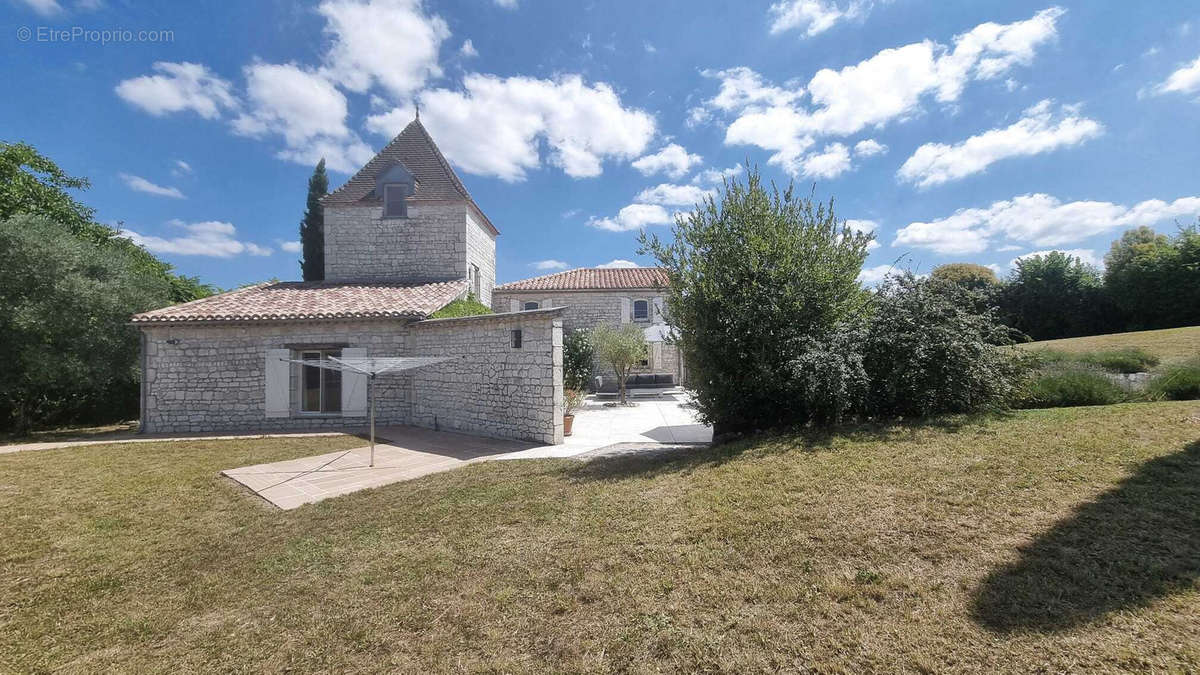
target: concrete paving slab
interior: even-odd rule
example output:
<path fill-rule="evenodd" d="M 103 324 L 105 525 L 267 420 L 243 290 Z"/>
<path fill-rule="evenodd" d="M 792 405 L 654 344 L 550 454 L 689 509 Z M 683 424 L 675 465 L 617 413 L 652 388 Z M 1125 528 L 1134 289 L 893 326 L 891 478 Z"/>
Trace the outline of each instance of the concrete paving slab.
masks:
<path fill-rule="evenodd" d="M 573 432 L 562 445 L 540 445 L 404 426 L 378 428 L 374 467 L 369 465 L 369 447 L 226 470 L 222 472 L 281 509 L 291 509 L 331 497 L 408 480 L 479 461 L 571 457 L 619 445 L 626 453 L 641 448 L 648 453 L 666 447 L 711 443 L 711 428 L 699 423 L 680 392 L 651 398 L 639 398 L 633 406 L 608 406 L 606 401 L 589 398 L 576 414 Z"/>

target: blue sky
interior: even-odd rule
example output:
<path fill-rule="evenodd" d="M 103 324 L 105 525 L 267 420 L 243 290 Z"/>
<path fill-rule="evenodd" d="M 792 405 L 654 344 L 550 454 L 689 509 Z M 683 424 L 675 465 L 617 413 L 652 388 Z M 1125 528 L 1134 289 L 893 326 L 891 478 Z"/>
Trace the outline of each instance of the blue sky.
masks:
<path fill-rule="evenodd" d="M 267 278 L 298 279 L 295 245 L 308 174 L 319 156 L 327 157 L 335 187 L 406 124 L 419 101 L 423 121 L 502 235 L 498 240 L 498 278 L 503 282 L 570 267 L 635 261 L 638 229 L 668 233 L 670 219 L 718 181 L 721 173 L 748 160 L 774 181 L 814 185 L 818 198 L 835 198 L 838 214 L 878 233 L 863 279 L 870 282 L 896 262 L 923 272 L 944 261 L 970 260 L 1005 270 L 1016 255 L 1060 248 L 1097 261 L 1123 229 L 1143 223 L 1167 232 L 1200 214 L 1200 186 L 1194 181 L 1200 134 L 1200 9 L 1194 2 L 940 2 L 909 0 L 784 0 L 763 3 L 509 0 L 134 3 L 115 0 L 0 0 L 5 29 L 0 48 L 8 87 L 0 103 L 0 138 L 32 143 L 70 172 L 93 180 L 83 200 L 183 271 L 225 288 Z"/>

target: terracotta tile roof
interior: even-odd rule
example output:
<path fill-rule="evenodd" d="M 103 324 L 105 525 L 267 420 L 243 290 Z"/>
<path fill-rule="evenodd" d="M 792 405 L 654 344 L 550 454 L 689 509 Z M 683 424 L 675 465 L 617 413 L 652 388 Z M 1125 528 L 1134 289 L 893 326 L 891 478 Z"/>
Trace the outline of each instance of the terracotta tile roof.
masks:
<path fill-rule="evenodd" d="M 261 284 L 136 315 L 131 320 L 136 324 L 266 321 L 320 319 L 410 317 L 424 318 L 453 300 L 467 289 L 466 279 L 420 285 L 408 285 L 372 282 L 357 283 L 313 282 L 278 282 Z"/>
<path fill-rule="evenodd" d="M 497 287 L 495 291 L 585 290 L 651 289 L 666 287 L 668 280 L 665 270 L 654 267 L 635 267 L 633 268 L 580 268 L 508 283 Z"/>
<path fill-rule="evenodd" d="M 380 196 L 375 194 L 375 181 L 379 174 L 397 162 L 402 164 L 415 178 L 414 193 L 409 199 L 415 201 L 465 201 L 472 205 L 483 218 L 487 227 L 498 235 L 498 231 L 474 201 L 463 184 L 419 120 L 414 120 L 371 160 L 342 186 L 321 199 L 324 205 L 353 204 L 381 204 Z"/>

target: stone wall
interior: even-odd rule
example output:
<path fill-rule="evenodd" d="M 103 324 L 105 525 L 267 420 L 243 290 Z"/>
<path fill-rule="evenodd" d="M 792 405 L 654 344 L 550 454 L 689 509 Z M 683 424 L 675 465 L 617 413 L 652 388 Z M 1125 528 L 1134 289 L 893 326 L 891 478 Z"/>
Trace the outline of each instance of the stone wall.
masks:
<path fill-rule="evenodd" d="M 325 207 L 325 280 L 330 281 L 382 281 L 402 283 L 419 283 L 467 278 L 467 205 L 463 203 L 418 202 L 409 202 L 407 218 L 382 219 L 383 206 L 338 205 Z"/>
<path fill-rule="evenodd" d="M 409 424 L 496 437 L 562 443 L 562 334 L 560 312 L 548 311 L 513 317 L 491 316 L 412 323 L 398 320 L 301 322 L 229 325 L 143 326 L 143 431 L 150 433 L 194 433 L 218 431 L 274 431 L 366 428 L 367 417 L 300 412 L 299 364 L 292 367 L 290 387 L 290 415 L 267 417 L 265 367 L 268 349 L 290 349 L 296 357 L 300 350 L 319 348 L 363 348 L 369 356 L 456 356 L 455 360 L 405 372 L 379 375 L 376 381 L 376 416 L 378 425 Z M 511 349 L 511 329 L 522 329 L 522 349 Z"/>
<path fill-rule="evenodd" d="M 495 235 L 480 221 L 479 216 L 474 213 L 472 209 L 467 209 L 466 221 L 467 264 L 475 264 L 480 269 L 479 295 L 478 300 L 485 305 L 491 305 L 496 276 L 496 244 Z"/>
<path fill-rule="evenodd" d="M 496 290 L 493 295 L 492 308 L 498 312 L 520 311 L 526 301 L 538 301 L 541 308 L 550 307 L 563 307 L 563 328 L 566 333 L 580 329 L 586 330 L 603 323 L 617 326 L 624 322 L 634 324 L 644 328 L 666 322 L 661 314 L 662 298 L 661 291 L 653 290 L 606 291 L 512 291 Z M 683 382 L 685 374 L 680 362 L 677 346 L 659 342 L 658 348 L 651 344 L 648 365 L 634 367 L 633 374 L 669 373 L 674 375 L 677 383 Z M 650 319 L 635 321 L 632 317 L 632 303 L 636 298 L 650 301 Z M 598 363 L 597 375 L 615 376 L 611 368 Z"/>
<path fill-rule="evenodd" d="M 564 307 L 563 322 L 564 330 L 568 332 L 580 328 L 590 328 L 603 323 L 618 325 L 623 322 L 633 322 L 643 326 L 664 322 L 661 316 L 655 312 L 655 299 L 661 304 L 661 292 L 652 290 L 615 292 L 611 291 L 514 291 L 496 290 L 493 295 L 492 306 L 495 312 L 519 311 L 526 301 L 538 301 L 541 308 L 546 308 L 548 302 L 555 307 Z M 650 319 L 634 321 L 632 317 L 632 303 L 636 298 L 650 301 Z"/>
<path fill-rule="evenodd" d="M 289 430 L 365 428 L 365 417 L 344 417 L 340 414 L 299 413 L 299 364 L 292 367 L 291 416 L 268 418 L 265 413 L 265 362 L 267 349 L 340 348 L 359 347 L 380 355 L 404 354 L 410 325 L 402 321 L 383 320 L 379 321 L 174 326 L 143 326 L 144 359 L 142 429 L 146 432 L 186 433 L 245 430 Z M 405 375 L 384 375 L 377 380 L 377 424 L 404 424 L 409 418 L 409 384 Z"/>
<path fill-rule="evenodd" d="M 562 332 L 561 311 L 550 310 L 513 315 L 505 314 L 423 321 L 412 325 L 412 353 L 435 356 L 450 355 L 453 360 L 413 374 L 412 424 L 495 437 L 523 439 L 555 444 L 562 442 Z M 513 330 L 521 330 L 521 347 L 513 348 Z"/>

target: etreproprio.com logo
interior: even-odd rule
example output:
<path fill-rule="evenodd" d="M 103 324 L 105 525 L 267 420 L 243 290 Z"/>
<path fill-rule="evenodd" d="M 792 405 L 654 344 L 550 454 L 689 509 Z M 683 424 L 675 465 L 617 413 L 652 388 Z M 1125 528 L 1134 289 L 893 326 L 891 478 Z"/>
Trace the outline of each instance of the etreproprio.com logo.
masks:
<path fill-rule="evenodd" d="M 47 26 L 39 26 L 32 28 L 28 26 L 21 26 L 16 29 L 16 36 L 19 42 L 53 43 L 92 43 L 102 45 L 128 43 L 168 43 L 174 41 L 174 30 L 159 30 L 110 28 L 98 29 L 76 26 L 60 28 Z"/>

